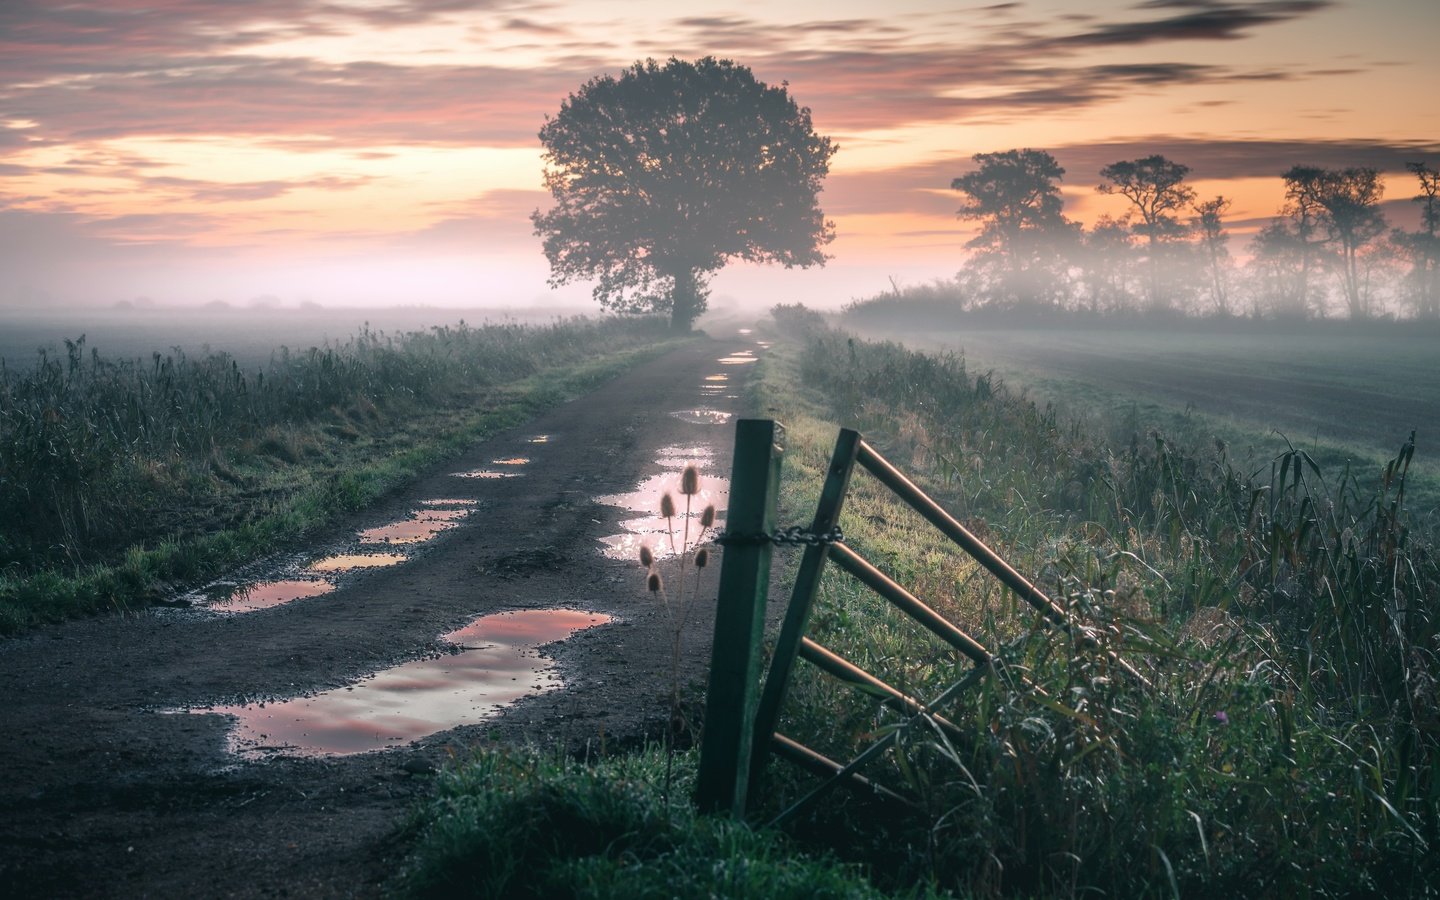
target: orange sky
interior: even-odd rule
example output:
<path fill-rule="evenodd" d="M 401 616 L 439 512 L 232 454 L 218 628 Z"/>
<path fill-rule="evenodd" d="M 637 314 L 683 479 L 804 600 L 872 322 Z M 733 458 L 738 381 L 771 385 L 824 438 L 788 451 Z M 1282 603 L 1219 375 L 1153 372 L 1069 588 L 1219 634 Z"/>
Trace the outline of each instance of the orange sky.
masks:
<path fill-rule="evenodd" d="M 1159 151 L 1189 166 L 1200 196 L 1233 196 L 1232 231 L 1243 236 L 1277 211 L 1281 171 L 1296 163 L 1373 166 L 1387 172 L 1387 213 L 1394 224 L 1414 224 L 1414 185 L 1402 166 L 1411 159 L 1440 165 L 1439 4 L 1431 0 L 1156 0 L 1134 3 L 886 3 L 882 20 L 873 2 L 505 2 L 501 0 L 82 0 L 6 0 L 0 7 L 0 305 L 39 301 L 107 304 L 145 294 L 164 304 L 276 296 L 286 303 L 498 305 L 586 301 L 584 286 L 552 294 L 527 214 L 548 199 L 540 188 L 539 125 L 583 81 L 646 57 L 722 55 L 747 65 L 764 81 L 783 82 L 840 146 L 822 202 L 839 231 L 826 270 L 792 271 L 734 266 L 717 277 L 714 295 L 764 305 L 793 298 L 830 306 L 901 283 L 954 274 L 969 234 L 949 185 L 977 153 L 1020 147 L 1047 148 L 1065 167 L 1066 214 L 1087 223 L 1116 204 L 1093 190 L 1102 165 Z"/>

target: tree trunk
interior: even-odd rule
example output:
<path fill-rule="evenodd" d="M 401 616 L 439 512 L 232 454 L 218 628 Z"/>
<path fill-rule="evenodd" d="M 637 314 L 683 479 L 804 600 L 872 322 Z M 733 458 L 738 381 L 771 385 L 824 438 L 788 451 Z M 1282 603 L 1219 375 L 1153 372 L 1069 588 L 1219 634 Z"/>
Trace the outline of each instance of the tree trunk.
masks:
<path fill-rule="evenodd" d="M 671 328 L 677 332 L 689 332 L 702 310 L 700 304 L 699 284 L 694 270 L 684 269 L 673 274 Z"/>

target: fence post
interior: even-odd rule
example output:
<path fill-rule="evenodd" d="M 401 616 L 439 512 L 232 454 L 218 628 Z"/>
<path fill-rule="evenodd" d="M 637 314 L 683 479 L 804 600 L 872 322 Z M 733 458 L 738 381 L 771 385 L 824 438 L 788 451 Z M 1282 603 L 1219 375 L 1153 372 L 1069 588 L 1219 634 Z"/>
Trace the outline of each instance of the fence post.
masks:
<path fill-rule="evenodd" d="M 764 616 L 768 592 L 772 545 L 767 541 L 730 543 L 725 548 L 721 567 L 711 663 L 695 801 L 702 813 L 726 813 L 737 818 L 744 816 L 760 673 Z M 745 536 L 768 535 L 774 531 L 783 445 L 784 427 L 772 420 L 738 419 L 726 522 L 727 534 Z"/>

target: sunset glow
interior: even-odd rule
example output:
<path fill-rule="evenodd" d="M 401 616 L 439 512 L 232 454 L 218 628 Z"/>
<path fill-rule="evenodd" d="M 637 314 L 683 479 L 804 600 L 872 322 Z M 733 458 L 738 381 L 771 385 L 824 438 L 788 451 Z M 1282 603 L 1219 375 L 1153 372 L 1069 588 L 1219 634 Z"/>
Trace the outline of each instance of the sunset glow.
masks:
<path fill-rule="evenodd" d="M 163 303 L 244 302 L 259 294 L 338 305 L 396 303 L 487 305 L 586 302 L 584 286 L 553 293 L 528 214 L 546 205 L 537 130 L 585 80 L 644 58 L 732 57 L 811 108 L 816 129 L 840 143 L 822 201 L 838 232 L 827 269 L 795 272 L 733 266 L 716 278 L 715 296 L 761 305 L 794 298 L 830 305 L 901 283 L 954 274 L 973 225 L 956 219 L 951 179 L 972 167 L 971 155 L 1020 147 L 1046 148 L 1065 166 L 1066 214 L 1088 224 L 1117 203 L 1093 192 L 1101 166 L 1158 151 L 1190 167 L 1199 196 L 1233 196 L 1230 231 L 1242 237 L 1269 219 L 1282 201 L 1279 173 L 1295 163 L 1375 167 L 1386 173 L 1386 213 L 1393 224 L 1412 226 L 1416 216 L 1406 161 L 1440 162 L 1440 106 L 1435 103 L 1440 6 L 1428 0 L 1153 0 L 1137 3 L 1030 2 L 967 5 L 898 0 L 879 19 L 871 3 L 555 3 L 431 0 L 275 0 L 224 5 L 192 0 L 92 0 L 71 4 L 16 0 L 0 12 L 0 306 L 46 297 L 68 304 L 103 304 L 146 294 Z"/>

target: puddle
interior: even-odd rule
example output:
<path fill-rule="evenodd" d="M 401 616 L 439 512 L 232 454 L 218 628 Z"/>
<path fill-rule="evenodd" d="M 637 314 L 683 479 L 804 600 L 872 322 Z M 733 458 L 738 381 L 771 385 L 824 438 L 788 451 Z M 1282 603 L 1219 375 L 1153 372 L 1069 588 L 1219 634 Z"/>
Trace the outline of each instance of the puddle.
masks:
<path fill-rule="evenodd" d="M 657 558 L 675 555 L 677 545 L 683 547 L 687 539 L 686 525 L 688 521 L 688 540 L 692 546 L 702 539 L 699 519 L 707 505 L 714 505 L 718 514 L 711 533 L 724 529 L 724 511 L 728 501 L 728 479 L 700 474 L 699 493 L 690 498 L 688 518 L 686 512 L 686 497 L 679 492 L 681 471 L 672 471 L 649 477 L 638 484 L 634 490 L 626 493 L 596 497 L 596 502 L 646 514 L 641 517 L 625 520 L 619 524 L 625 533 L 600 538 L 602 555 L 613 559 L 636 560 L 641 546 L 649 546 Z M 658 514 L 661 495 L 670 492 L 677 506 L 677 515 L 668 521 Z M 692 457 L 699 469 L 704 469 L 704 461 L 696 458 Z M 665 448 L 662 453 L 668 450 L 694 450 L 702 448 Z M 682 469 L 686 461 L 682 459 L 676 469 Z"/>
<path fill-rule="evenodd" d="M 338 572 L 391 566 L 406 561 L 407 557 L 400 554 L 376 553 L 378 554 L 343 554 L 326 557 L 312 563 L 308 568 L 311 572 Z"/>
<path fill-rule="evenodd" d="M 533 444 L 544 444 L 550 442 L 550 435 L 546 434 L 538 434 L 540 435 L 535 435 L 527 439 L 527 442 Z"/>
<path fill-rule="evenodd" d="M 536 648 L 610 621 L 610 616 L 576 610 L 544 609 L 485 615 L 459 630 L 444 635 L 441 639 L 464 649 L 456 654 L 402 664 L 349 687 L 275 703 L 220 707 L 195 712 L 228 714 L 236 719 L 229 736 L 229 751 L 251 759 L 275 755 L 306 756 L 336 756 L 375 751 L 398 746 L 460 725 L 482 723 L 519 698 L 563 686 L 553 661 L 540 657 Z"/>
<path fill-rule="evenodd" d="M 758 340 L 755 342 L 761 349 L 768 349 L 772 346 L 772 342 L 768 341 Z"/>
<path fill-rule="evenodd" d="M 703 380 L 706 382 L 724 382 L 729 380 L 729 375 L 721 373 L 720 374 L 716 374 L 705 376 Z"/>
<path fill-rule="evenodd" d="M 699 469 L 703 469 L 713 463 L 714 452 L 708 447 L 700 446 L 685 447 L 675 446 L 669 446 L 658 449 L 656 463 L 663 467 L 683 470 L 685 465 L 693 463 Z"/>
<path fill-rule="evenodd" d="M 752 350 L 737 350 L 728 355 L 717 360 L 722 365 L 738 365 L 756 362 L 758 358 L 754 354 Z"/>
<path fill-rule="evenodd" d="M 240 585 L 222 593 L 205 606 L 212 611 L 232 613 L 241 613 L 271 608 L 305 598 L 322 595 L 333 591 L 335 587 L 332 583 L 321 580 L 290 579 L 269 581 Z"/>
<path fill-rule="evenodd" d="M 524 473 L 516 472 L 506 472 L 484 469 L 470 470 L 472 471 L 450 473 L 454 477 L 480 479 L 496 479 L 518 477 L 522 477 Z"/>
<path fill-rule="evenodd" d="M 743 335 L 748 335 L 753 333 L 753 330 L 749 328 L 738 328 L 738 334 Z"/>
<path fill-rule="evenodd" d="M 698 408 L 671 412 L 671 415 L 681 420 L 692 424 L 713 425 L 726 424 L 734 414 L 710 408 Z"/>
<path fill-rule="evenodd" d="M 411 518 L 360 531 L 359 539 L 362 544 L 410 544 L 421 543 L 432 539 L 444 531 L 457 527 L 460 523 L 456 520 L 465 516 L 469 510 L 450 510 L 440 509 L 419 511 Z"/>
<path fill-rule="evenodd" d="M 479 504 L 477 499 L 449 499 L 441 498 L 439 499 L 429 499 L 420 501 L 420 505 L 428 507 L 473 507 Z"/>
<path fill-rule="evenodd" d="M 520 457 L 512 457 L 514 458 L 498 459 L 492 460 L 492 465 L 515 466 L 524 466 L 530 462 L 530 458 Z"/>

